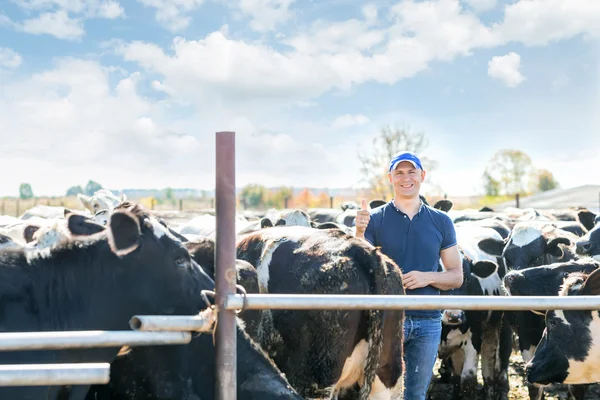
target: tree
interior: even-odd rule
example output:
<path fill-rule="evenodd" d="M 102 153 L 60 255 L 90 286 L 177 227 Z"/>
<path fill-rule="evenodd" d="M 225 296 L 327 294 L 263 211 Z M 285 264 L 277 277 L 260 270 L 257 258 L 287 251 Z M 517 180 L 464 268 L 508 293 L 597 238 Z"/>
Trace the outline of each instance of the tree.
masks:
<path fill-rule="evenodd" d="M 536 171 L 537 189 L 538 190 L 543 192 L 557 188 L 559 185 L 555 178 L 551 172 L 545 169 L 540 169 Z"/>
<path fill-rule="evenodd" d="M 73 186 L 68 189 L 66 193 L 66 196 L 75 196 L 78 194 L 83 194 L 84 192 L 82 187 L 80 186 L 82 185 L 76 185 L 78 186 Z"/>
<path fill-rule="evenodd" d="M 492 176 L 488 170 L 486 169 L 485 173 L 484 171 L 483 177 L 485 193 L 488 196 L 498 196 L 500 193 L 500 182 L 492 177 Z"/>
<path fill-rule="evenodd" d="M 94 194 L 97 191 L 103 188 L 102 187 L 99 183 L 98 183 L 92 180 L 89 180 L 88 183 L 87 183 L 84 191 L 86 195 L 90 196 Z"/>
<path fill-rule="evenodd" d="M 172 188 L 165 188 L 163 192 L 166 199 L 170 201 L 174 200 L 174 192 Z"/>
<path fill-rule="evenodd" d="M 21 183 L 19 189 L 19 195 L 20 199 L 30 199 L 34 197 L 31 185 L 28 183 Z"/>
<path fill-rule="evenodd" d="M 269 197 L 266 203 L 269 207 L 280 208 L 285 207 L 286 203 L 286 199 L 291 200 L 293 196 L 293 189 L 290 187 L 282 186 L 274 191 Z M 287 205 L 289 207 L 294 207 L 290 200 Z"/>
<path fill-rule="evenodd" d="M 488 183 L 492 180 L 497 182 L 502 194 L 506 195 L 525 194 L 527 185 L 526 180 L 530 175 L 533 168 L 531 158 L 525 153 L 519 150 L 508 149 L 504 149 L 497 152 L 490 161 L 483 176 L 485 186 L 486 174 Z"/>
<path fill-rule="evenodd" d="M 249 184 L 242 188 L 239 195 L 240 202 L 245 209 L 249 208 L 256 208 L 261 205 L 263 205 L 266 198 L 266 189 L 264 186 L 256 184 Z"/>
<path fill-rule="evenodd" d="M 359 150 L 358 158 L 361 163 L 361 169 L 362 181 L 367 184 L 371 191 L 373 196 L 386 200 L 393 197 L 393 189 L 390 184 L 387 176 L 390 161 L 394 155 L 400 151 L 410 151 L 418 154 L 422 162 L 424 168 L 429 172 L 433 170 L 437 167 L 437 162 L 425 156 L 421 155 L 428 145 L 424 132 L 420 131 L 416 132 L 412 131 L 409 127 L 399 128 L 393 128 L 386 126 L 381 129 L 379 136 L 373 138 L 373 146 L 371 154 L 361 154 Z"/>
<path fill-rule="evenodd" d="M 307 188 L 304 188 L 298 195 L 293 198 L 293 202 L 295 207 L 303 207 L 307 208 L 312 206 L 315 202 L 315 197 L 311 191 Z"/>

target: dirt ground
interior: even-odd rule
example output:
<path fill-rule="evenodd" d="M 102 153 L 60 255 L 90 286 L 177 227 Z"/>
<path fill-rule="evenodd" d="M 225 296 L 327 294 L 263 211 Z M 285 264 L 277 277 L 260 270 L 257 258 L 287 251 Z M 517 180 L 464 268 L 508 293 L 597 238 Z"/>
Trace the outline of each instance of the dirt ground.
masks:
<path fill-rule="evenodd" d="M 509 381 L 510 387 L 509 400 L 529 400 L 528 390 L 524 383 L 524 364 L 519 353 L 513 352 L 510 359 L 509 372 Z M 439 379 L 435 379 L 430 391 L 429 396 L 429 400 L 452 400 L 452 385 L 439 382 Z M 546 400 L 564 400 L 569 399 L 569 394 L 566 385 L 554 385 L 545 389 L 545 396 Z M 600 384 L 595 384 L 589 386 L 585 399 L 588 400 L 600 400 Z M 439 366 L 439 360 L 434 369 L 434 378 L 439 378 L 438 370 Z M 479 373 L 480 390 L 481 389 L 483 381 L 481 377 L 481 373 Z M 483 399 L 483 394 L 481 390 L 479 399 Z"/>

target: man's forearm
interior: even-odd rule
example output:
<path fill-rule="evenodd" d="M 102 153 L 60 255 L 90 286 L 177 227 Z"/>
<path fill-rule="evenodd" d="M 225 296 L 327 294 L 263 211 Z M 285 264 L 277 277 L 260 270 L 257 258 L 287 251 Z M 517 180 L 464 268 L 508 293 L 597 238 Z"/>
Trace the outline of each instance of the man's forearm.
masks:
<path fill-rule="evenodd" d="M 458 288 L 463 284 L 462 270 L 453 271 L 431 272 L 427 273 L 431 279 L 431 283 L 430 285 L 444 291 L 452 289 Z"/>

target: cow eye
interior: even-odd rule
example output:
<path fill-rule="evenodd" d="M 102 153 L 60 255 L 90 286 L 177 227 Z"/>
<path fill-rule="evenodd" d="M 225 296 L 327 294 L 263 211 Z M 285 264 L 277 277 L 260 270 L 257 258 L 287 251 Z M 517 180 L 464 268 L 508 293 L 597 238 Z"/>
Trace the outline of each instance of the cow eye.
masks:
<path fill-rule="evenodd" d="M 549 326 L 553 328 L 554 327 L 556 326 L 556 321 L 553 319 L 552 319 L 548 321 Z"/>
<path fill-rule="evenodd" d="M 187 261 L 188 261 L 186 257 L 181 256 L 181 257 L 176 258 L 175 263 L 177 267 L 184 268 L 187 266 Z"/>

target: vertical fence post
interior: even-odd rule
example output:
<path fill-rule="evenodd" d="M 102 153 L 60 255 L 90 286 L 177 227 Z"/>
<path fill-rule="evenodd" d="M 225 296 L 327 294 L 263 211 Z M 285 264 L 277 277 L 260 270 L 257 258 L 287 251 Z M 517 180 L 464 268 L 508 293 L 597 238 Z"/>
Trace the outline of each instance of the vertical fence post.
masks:
<path fill-rule="evenodd" d="M 520 208 L 520 195 L 521 194 L 517 193 L 515 195 L 516 208 Z"/>
<path fill-rule="evenodd" d="M 225 309 L 225 302 L 229 294 L 235 294 L 237 277 L 235 266 L 236 251 L 235 242 L 235 207 L 236 203 L 235 182 L 235 132 L 216 132 L 216 210 L 215 277 L 216 297 L 215 302 L 218 309 L 218 323 L 216 329 L 216 361 L 217 377 L 216 400 L 236 400 L 236 382 L 237 378 L 236 357 L 236 322 L 235 311 L 229 311 Z"/>
<path fill-rule="evenodd" d="M 20 200 L 18 197 L 16 200 L 16 210 L 15 217 L 19 217 L 20 209 Z"/>
<path fill-rule="evenodd" d="M 330 208 L 333 208 L 334 197 L 332 196 L 330 196 Z"/>
<path fill-rule="evenodd" d="M 179 199 L 179 211 L 182 211 L 183 209 L 183 199 Z"/>
<path fill-rule="evenodd" d="M 2 200 L 0 212 L 1 215 L 5 215 L 5 206 L 6 198 L 2 198 Z"/>

